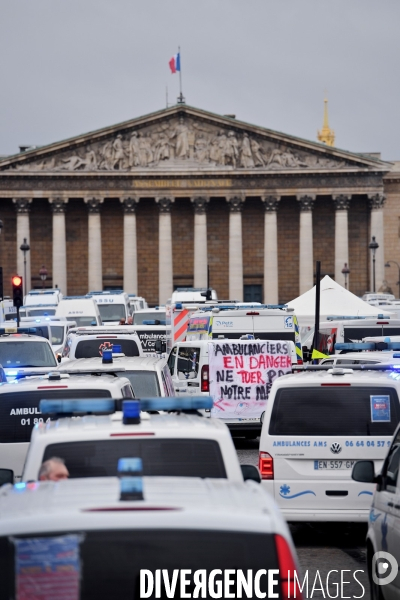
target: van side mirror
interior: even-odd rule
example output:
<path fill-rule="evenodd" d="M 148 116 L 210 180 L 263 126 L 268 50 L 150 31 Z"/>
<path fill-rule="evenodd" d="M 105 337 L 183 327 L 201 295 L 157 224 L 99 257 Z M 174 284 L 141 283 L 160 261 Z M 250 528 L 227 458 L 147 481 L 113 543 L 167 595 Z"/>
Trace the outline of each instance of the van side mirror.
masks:
<path fill-rule="evenodd" d="M 56 358 L 58 363 L 61 363 L 61 358 L 62 360 L 61 354 L 57 354 L 57 357 Z"/>
<path fill-rule="evenodd" d="M 257 483 L 261 483 L 261 478 L 260 473 L 258 469 L 255 465 L 246 464 L 242 464 L 241 469 L 244 481 L 246 481 L 251 480 L 256 482 Z"/>
<path fill-rule="evenodd" d="M 156 340 L 155 343 L 155 351 L 158 353 L 165 353 L 166 351 L 166 343 L 161 340 Z"/>
<path fill-rule="evenodd" d="M 14 484 L 14 474 L 13 470 L 7 469 L 0 469 L 0 487 L 6 484 Z"/>
<path fill-rule="evenodd" d="M 361 461 L 357 461 L 354 465 L 352 471 L 352 479 L 355 481 L 365 483 L 376 483 L 374 465 L 373 461 L 363 460 Z"/>

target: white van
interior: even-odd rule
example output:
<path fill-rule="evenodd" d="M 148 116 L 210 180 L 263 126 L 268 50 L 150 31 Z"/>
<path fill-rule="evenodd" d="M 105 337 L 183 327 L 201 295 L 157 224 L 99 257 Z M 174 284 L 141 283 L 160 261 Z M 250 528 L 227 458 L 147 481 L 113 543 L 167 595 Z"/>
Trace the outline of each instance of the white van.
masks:
<path fill-rule="evenodd" d="M 400 320 L 392 318 L 386 315 L 378 315 L 378 317 L 369 318 L 361 317 L 356 317 L 346 318 L 342 316 L 332 316 L 326 321 L 320 323 L 319 332 L 319 341 L 317 350 L 325 354 L 333 354 L 335 350 L 335 343 L 357 343 L 363 341 L 366 337 L 391 336 L 400 335 Z M 309 339 L 312 344 L 312 336 Z"/>
<path fill-rule="evenodd" d="M 30 441 L 32 429 L 38 424 L 49 419 L 41 414 L 40 407 L 40 401 L 44 399 L 58 400 L 81 399 L 114 399 L 133 398 L 134 394 L 130 382 L 127 378 L 104 374 L 100 377 L 96 376 L 90 377 L 54 372 L 42 377 L 29 377 L 10 383 L 0 385 L 0 467 L 13 470 L 16 481 L 21 478 L 24 464 Z"/>
<path fill-rule="evenodd" d="M 142 310 L 148 308 L 148 305 L 146 300 L 142 297 L 138 296 L 134 294 L 128 294 L 131 310 L 131 314 L 139 310 Z"/>
<path fill-rule="evenodd" d="M 178 287 L 172 294 L 170 301 L 170 303 L 176 303 L 180 302 L 185 303 L 203 303 L 207 301 L 207 294 L 208 296 L 208 300 L 218 301 L 217 293 L 214 289 L 200 288 L 190 288 Z"/>
<path fill-rule="evenodd" d="M 57 307 L 55 315 L 56 317 L 65 319 L 69 321 L 75 321 L 78 327 L 93 326 L 98 326 L 102 325 L 100 313 L 97 305 L 93 298 L 89 298 L 84 296 L 72 296 L 68 297 L 64 297 L 60 302 Z"/>
<path fill-rule="evenodd" d="M 118 325 L 123 318 L 126 322 L 131 313 L 129 297 L 123 290 L 112 290 L 108 291 L 91 291 L 85 296 L 88 298 L 93 298 L 98 307 L 103 325 Z"/>
<path fill-rule="evenodd" d="M 52 346 L 55 355 L 62 352 L 69 330 L 76 327 L 76 322 L 72 321 L 63 320 L 56 317 L 42 317 L 34 318 L 26 317 L 21 319 L 22 326 L 38 328 L 38 324 L 43 325 L 47 325 L 50 329 L 49 340 Z"/>
<path fill-rule="evenodd" d="M 356 461 L 362 459 L 374 460 L 376 473 L 380 470 L 393 434 L 400 419 L 400 373 L 390 371 L 358 371 L 354 369 L 335 368 L 327 371 L 305 372 L 279 378 L 273 384 L 263 422 L 259 450 L 259 467 L 263 484 L 273 496 L 288 521 L 332 521 L 367 522 L 374 489 L 374 485 L 357 483 L 351 480 L 352 468 Z"/>
<path fill-rule="evenodd" d="M 232 433 L 238 433 L 250 439 L 255 439 L 261 431 L 261 420 L 273 379 L 291 371 L 291 365 L 296 356 L 294 343 L 290 341 L 240 340 L 220 339 L 222 340 L 203 340 L 179 342 L 173 346 L 167 362 L 177 396 L 196 395 L 211 395 L 215 403 L 211 412 L 205 414 L 222 420 L 228 426 Z M 273 358 L 277 354 L 281 355 L 278 361 Z"/>
<path fill-rule="evenodd" d="M 220 338 L 222 336 L 231 339 L 239 339 L 244 335 L 253 335 L 255 339 L 268 340 L 289 340 L 295 343 L 298 364 L 302 364 L 302 352 L 301 339 L 297 319 L 292 309 L 280 308 L 268 308 L 264 305 L 244 308 L 239 305 L 237 308 L 232 307 L 228 309 L 218 306 L 204 308 L 194 313 L 190 317 L 186 335 L 186 341 L 205 340 Z"/>
<path fill-rule="evenodd" d="M 63 297 L 60 289 L 56 288 L 52 289 L 30 290 L 24 299 L 24 304 L 25 306 L 48 305 L 57 305 Z"/>

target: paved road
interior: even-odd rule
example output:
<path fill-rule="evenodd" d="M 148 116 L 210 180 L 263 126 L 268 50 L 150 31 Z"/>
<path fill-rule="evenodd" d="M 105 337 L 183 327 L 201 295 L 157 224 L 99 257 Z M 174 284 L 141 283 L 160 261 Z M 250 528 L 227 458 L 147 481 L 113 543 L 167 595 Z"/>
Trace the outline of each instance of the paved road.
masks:
<path fill-rule="evenodd" d="M 365 544 L 366 526 L 361 525 L 331 524 L 316 526 L 309 524 L 290 525 L 292 534 L 298 553 L 300 565 L 303 575 L 308 571 L 308 594 L 303 592 L 303 598 L 328 598 L 326 578 L 329 571 L 335 570 L 339 573 L 331 573 L 328 583 L 331 597 L 344 598 L 363 598 L 363 600 L 370 600 L 370 593 L 367 576 L 366 563 L 366 549 Z M 241 463 L 258 464 L 258 448 L 259 440 L 251 441 L 239 438 L 234 440 L 238 455 Z M 365 589 L 364 593 L 360 584 L 355 581 L 353 573 L 362 570 L 355 575 Z M 340 580 L 341 576 L 344 582 L 352 582 L 343 585 L 343 589 L 340 588 Z M 315 582 L 314 592 L 311 591 Z M 336 587 L 335 583 L 339 583 L 339 587 Z M 317 571 L 321 579 L 319 581 Z"/>

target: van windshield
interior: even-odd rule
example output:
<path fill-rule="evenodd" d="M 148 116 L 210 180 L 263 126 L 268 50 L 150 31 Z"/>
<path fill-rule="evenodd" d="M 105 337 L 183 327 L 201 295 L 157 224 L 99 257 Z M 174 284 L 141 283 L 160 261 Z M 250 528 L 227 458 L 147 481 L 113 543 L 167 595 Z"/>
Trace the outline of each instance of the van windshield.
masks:
<path fill-rule="evenodd" d="M 103 336 L 95 337 L 97 338 L 78 341 L 75 352 L 75 358 L 90 358 L 102 356 L 103 350 L 111 349 L 114 344 L 121 346 L 121 352 L 126 356 L 139 356 L 140 352 L 137 344 L 135 340 L 131 339 L 118 338 L 115 336 L 112 338 L 107 338 Z"/>
<path fill-rule="evenodd" d="M 157 397 L 161 396 L 156 372 L 152 371 L 142 371 L 137 370 L 133 371 L 125 371 L 117 373 L 119 376 L 128 378 L 134 391 L 136 398 Z"/>
<path fill-rule="evenodd" d="M 97 326 L 97 321 L 96 316 L 84 316 L 80 317 L 75 315 L 76 316 L 70 317 L 66 316 L 66 320 L 76 322 L 76 326 L 79 327 Z"/>
<path fill-rule="evenodd" d="M 166 325 L 166 313 L 162 311 L 158 311 L 154 312 L 141 312 L 139 313 L 135 312 L 133 316 L 135 326 L 136 325 L 149 324 L 153 324 Z M 151 321 L 151 323 L 145 323 L 145 321 Z"/>
<path fill-rule="evenodd" d="M 348 387 L 291 387 L 278 389 L 273 407 L 269 429 L 269 435 L 296 436 L 387 436 L 392 436 L 400 419 L 399 399 L 395 389 L 388 387 L 357 387 L 352 385 Z M 384 409 L 381 416 L 376 407 L 380 400 Z"/>
<path fill-rule="evenodd" d="M 27 307 L 26 310 L 26 316 L 36 317 L 37 316 L 48 316 L 55 315 L 56 310 L 55 306 L 54 308 L 48 307 L 38 308 L 32 309 Z"/>
<path fill-rule="evenodd" d="M 170 583 L 176 579 L 173 575 L 177 569 L 176 588 L 167 594 L 162 583 L 160 598 L 180 598 L 179 590 L 184 589 L 188 597 L 194 597 L 193 573 L 201 567 L 209 573 L 214 569 L 224 569 L 242 570 L 245 578 L 250 570 L 253 574 L 262 569 L 279 569 L 273 533 L 238 531 L 227 531 L 221 528 L 191 529 L 144 527 L 129 525 L 133 512 L 126 514 L 128 526 L 118 529 L 102 529 L 100 511 L 98 530 L 80 528 L 78 533 L 73 529 L 51 533 L 20 536 L 12 538 L 5 536 L 0 538 L 0 570 L 2 574 L 1 599 L 20 597 L 15 588 L 18 584 L 25 590 L 27 585 L 21 575 L 15 572 L 20 556 L 28 565 L 35 564 L 35 577 L 39 582 L 44 580 L 42 573 L 47 573 L 50 565 L 50 578 L 45 577 L 45 583 L 52 582 L 51 576 L 57 567 L 68 572 L 68 577 L 59 578 L 56 597 L 78 597 L 90 600 L 139 600 L 146 590 L 140 588 L 140 569 L 148 569 L 154 575 L 157 568 L 168 572 Z M 260 579 L 260 592 L 264 598 L 269 594 L 267 577 L 263 575 Z M 179 577 L 180 569 L 188 569 L 191 575 L 186 577 L 188 584 L 182 588 Z M 71 594 L 75 580 L 80 588 L 80 595 Z M 219 584 L 224 575 L 217 575 L 214 582 Z M 242 586 L 243 597 L 256 598 L 255 594 L 246 595 Z M 211 598 L 206 585 L 204 598 Z M 149 514 L 144 511 L 144 518 L 149 519 Z M 215 597 L 215 585 L 210 589 Z M 237 590 L 234 584 L 229 590 Z M 70 552 L 61 552 L 66 547 Z M 32 588 L 28 588 L 27 597 Z"/>
<path fill-rule="evenodd" d="M 117 476 L 117 467 L 119 458 L 125 456 L 141 457 L 143 462 L 143 475 L 152 476 L 171 476 L 219 478 L 226 478 L 226 472 L 218 441 L 205 439 L 163 438 L 148 437 L 150 438 L 128 438 L 124 439 L 114 438 L 102 440 L 72 442 L 52 444 L 46 447 L 41 463 L 54 456 L 60 457 L 64 459 L 71 478 Z"/>
<path fill-rule="evenodd" d="M 64 327 L 62 326 L 53 326 L 53 325 L 50 327 L 51 331 L 51 344 L 53 345 L 57 345 L 59 346 L 63 344 L 64 338 Z"/>
<path fill-rule="evenodd" d="M 51 348 L 47 342 L 23 341 L 10 341 L 0 343 L 0 364 L 5 368 L 16 367 L 14 368 L 31 367 L 53 367 L 58 366 Z"/>
<path fill-rule="evenodd" d="M 108 303 L 106 304 L 98 304 L 98 307 L 102 321 L 104 322 L 108 321 L 119 322 L 122 318 L 125 319 L 126 315 L 125 304 L 118 304 Z"/>

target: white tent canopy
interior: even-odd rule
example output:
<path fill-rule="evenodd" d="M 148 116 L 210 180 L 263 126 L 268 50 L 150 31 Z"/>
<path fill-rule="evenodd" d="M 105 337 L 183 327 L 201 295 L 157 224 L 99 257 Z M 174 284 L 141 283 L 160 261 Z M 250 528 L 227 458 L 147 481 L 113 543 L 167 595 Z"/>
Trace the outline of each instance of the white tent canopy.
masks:
<path fill-rule="evenodd" d="M 320 283 L 321 292 L 320 295 L 320 321 L 326 321 L 328 316 L 364 316 L 377 317 L 378 314 L 391 314 L 386 310 L 382 310 L 382 308 L 372 306 L 362 300 L 330 278 L 329 276 L 325 276 Z M 314 287 L 292 301 L 287 303 L 289 307 L 293 308 L 299 322 L 300 327 L 309 327 L 314 325 L 315 321 L 315 305 L 316 287 Z"/>

